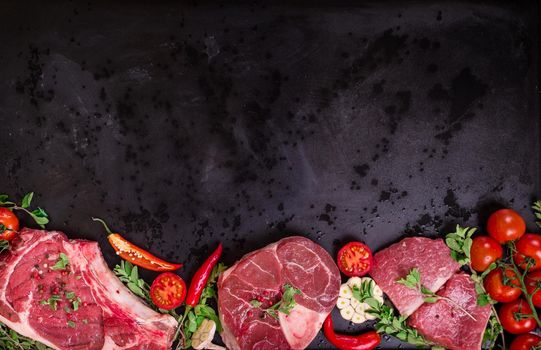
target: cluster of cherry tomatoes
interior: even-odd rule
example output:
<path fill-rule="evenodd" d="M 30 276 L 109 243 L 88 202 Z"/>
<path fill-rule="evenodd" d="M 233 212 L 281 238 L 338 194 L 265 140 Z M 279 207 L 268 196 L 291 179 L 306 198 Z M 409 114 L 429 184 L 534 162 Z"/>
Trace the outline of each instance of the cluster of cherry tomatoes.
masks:
<path fill-rule="evenodd" d="M 477 236 L 473 240 L 470 252 L 472 269 L 478 272 L 484 272 L 494 263 L 498 262 L 504 255 L 503 245 L 509 242 L 514 242 L 514 247 L 509 250 L 510 257 L 519 268 L 518 273 L 524 274 L 527 268 L 527 273 L 522 283 L 521 276 L 517 275 L 517 270 L 505 264 L 501 264 L 486 275 L 483 284 L 486 291 L 493 300 L 503 304 L 499 307 L 498 316 L 504 330 L 512 334 L 521 336 L 516 337 L 511 346 L 510 350 L 527 350 L 541 345 L 541 337 L 529 333 L 538 325 L 533 312 L 525 298 L 531 298 L 535 307 L 541 307 L 541 235 L 526 232 L 525 220 L 515 211 L 508 209 L 503 209 L 495 212 L 489 217 L 487 224 L 488 236 Z"/>

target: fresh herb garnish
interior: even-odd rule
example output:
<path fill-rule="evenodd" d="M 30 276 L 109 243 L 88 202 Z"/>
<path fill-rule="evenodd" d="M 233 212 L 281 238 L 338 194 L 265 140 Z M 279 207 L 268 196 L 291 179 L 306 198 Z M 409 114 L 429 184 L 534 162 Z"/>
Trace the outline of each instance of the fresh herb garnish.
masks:
<path fill-rule="evenodd" d="M 216 290 L 215 286 L 219 275 L 228 268 L 223 263 L 218 263 L 213 269 L 207 281 L 207 283 L 202 293 L 198 304 L 191 310 L 188 313 L 182 324 L 183 330 L 184 340 L 180 342 L 177 348 L 181 347 L 186 349 L 191 347 L 191 338 L 193 334 L 199 327 L 202 323 L 204 319 L 210 319 L 216 323 L 216 328 L 219 333 L 223 330 L 218 316 L 213 308 L 207 305 L 212 300 L 216 301 Z"/>
<path fill-rule="evenodd" d="M 470 263 L 470 253 L 472 242 L 472 235 L 476 232 L 477 228 L 462 227 L 457 224 L 455 232 L 447 234 L 445 240 L 446 244 L 451 250 L 451 257 L 461 265 L 466 265 Z"/>
<path fill-rule="evenodd" d="M 361 303 L 370 298 L 374 298 L 372 293 L 374 286 L 375 282 L 372 280 L 364 280 L 361 284 L 361 286 L 354 285 L 354 286 L 350 288 L 352 292 L 353 297 L 356 299 Z"/>
<path fill-rule="evenodd" d="M 404 341 L 419 347 L 429 347 L 435 345 L 424 338 L 417 332 L 417 330 L 407 325 L 405 316 L 397 316 L 393 308 L 385 304 L 382 304 L 374 298 L 369 298 L 364 301 L 371 307 L 367 312 L 375 316 L 378 320 L 375 325 L 375 329 L 379 332 L 394 336 L 400 340 Z"/>
<path fill-rule="evenodd" d="M 49 224 L 48 214 L 42 208 L 38 207 L 32 211 L 28 209 L 30 207 L 32 200 L 34 196 L 34 192 L 28 192 L 23 198 L 20 206 L 14 202 L 10 200 L 7 195 L 3 194 L 0 195 L 0 206 L 5 207 L 11 210 L 20 210 L 25 212 L 32 217 L 35 222 L 43 229 L 48 222 Z"/>
<path fill-rule="evenodd" d="M 5 252 L 3 251 L 9 250 L 10 246 L 10 245 L 9 241 L 5 240 L 0 240 L 0 253 Z M 0 233 L 5 231 L 5 226 L 0 224 Z M 3 227 L 3 228 L 1 227 L 2 225 Z"/>
<path fill-rule="evenodd" d="M 412 268 L 405 278 L 400 278 L 395 282 L 405 286 L 410 289 L 415 290 L 423 295 L 424 302 L 429 303 L 434 303 L 440 300 L 443 300 L 448 302 L 458 309 L 465 313 L 469 317 L 475 321 L 476 320 L 474 316 L 453 300 L 447 297 L 441 296 L 432 291 L 424 286 L 421 282 L 421 278 L 420 271 L 416 268 Z"/>
<path fill-rule="evenodd" d="M 259 301 L 254 299 L 250 301 L 251 306 L 253 306 L 255 308 L 260 308 L 262 306 L 262 302 Z"/>
<path fill-rule="evenodd" d="M 290 312 L 296 304 L 294 297 L 296 295 L 300 295 L 301 293 L 300 289 L 295 288 L 288 284 L 283 285 L 283 292 L 281 300 L 276 303 L 268 308 L 264 310 L 268 315 L 278 320 L 278 311 L 288 316 Z"/>
<path fill-rule="evenodd" d="M 533 203 L 532 208 L 534 212 L 534 214 L 537 220 L 536 222 L 537 226 L 541 228 L 541 200 L 538 200 Z"/>
<path fill-rule="evenodd" d="M 56 311 L 57 309 L 57 302 L 61 300 L 61 296 L 57 295 L 51 295 L 48 299 L 44 300 L 41 300 L 40 303 L 42 305 L 49 305 L 52 310 Z"/>
<path fill-rule="evenodd" d="M 69 264 L 69 260 L 66 254 L 60 252 L 59 257 L 55 265 L 49 268 L 53 269 L 51 270 L 65 270 Z"/>
<path fill-rule="evenodd" d="M 0 323 L 0 349 L 13 350 L 51 350 L 50 348 L 40 343 L 29 338 L 23 336 L 10 329 L 4 324 Z"/>
<path fill-rule="evenodd" d="M 483 348 L 489 349 L 493 349 L 499 336 L 503 333 L 503 328 L 499 321 L 498 317 L 496 317 L 494 313 L 492 313 L 486 326 L 483 338 Z"/>
<path fill-rule="evenodd" d="M 115 265 L 114 272 L 119 279 L 126 285 L 131 292 L 138 296 L 142 298 L 150 305 L 154 305 L 151 301 L 149 293 L 150 287 L 143 279 L 139 278 L 138 271 L 138 267 L 134 265 L 127 261 L 122 260 L 120 265 Z"/>
<path fill-rule="evenodd" d="M 67 323 L 68 327 L 73 328 L 77 327 L 76 326 L 76 323 L 74 321 L 70 320 L 68 320 Z"/>

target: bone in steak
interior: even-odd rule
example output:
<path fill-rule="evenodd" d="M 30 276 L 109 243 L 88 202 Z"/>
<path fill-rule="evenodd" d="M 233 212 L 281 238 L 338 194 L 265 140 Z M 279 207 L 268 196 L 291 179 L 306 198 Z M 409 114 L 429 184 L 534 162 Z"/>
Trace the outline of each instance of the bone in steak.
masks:
<path fill-rule="evenodd" d="M 449 249 L 441 239 L 432 239 L 424 237 L 409 237 L 380 251 L 374 255 L 374 265 L 370 273 L 372 277 L 402 315 L 407 317 L 423 304 L 423 298 L 422 294 L 401 284 L 396 283 L 397 279 L 405 277 L 413 267 L 420 270 L 422 284 L 429 289 L 434 292 L 441 288 L 445 283 L 461 266 L 451 258 Z"/>
<path fill-rule="evenodd" d="M 334 307 L 338 297 L 340 285 L 340 273 L 332 258 L 322 247 L 304 237 L 288 237 L 248 254 L 221 275 L 218 284 L 219 313 L 223 328 L 222 337 L 229 350 L 248 349 L 303 349 L 309 345 L 320 329 L 325 318 Z M 278 312 L 278 321 L 261 310 L 281 300 L 282 288 L 286 283 L 298 289 L 303 293 L 295 296 L 296 305 L 288 315 Z M 258 309 L 249 302 L 263 296 L 263 305 Z"/>
<path fill-rule="evenodd" d="M 466 310 L 476 319 L 474 320 L 454 305 L 446 300 L 440 300 L 433 304 L 425 303 L 414 313 L 408 319 L 409 325 L 418 329 L 419 333 L 429 340 L 450 350 L 480 350 L 485 328 L 491 312 L 490 305 L 481 307 L 477 305 L 477 295 L 474 283 L 468 275 L 463 273 L 458 273 L 453 276 L 437 294 L 449 298 Z"/>
<path fill-rule="evenodd" d="M 83 240 L 69 240 L 62 232 L 23 229 L 20 233 L 18 241 L 14 242 L 11 250 L 0 257 L 0 321 L 21 334 L 34 339 L 55 349 L 68 350 L 91 350 L 108 349 L 153 350 L 170 349 L 177 322 L 173 317 L 156 313 L 130 292 L 109 269 L 101 254 L 97 243 Z M 69 258 L 69 269 L 51 269 L 59 259 L 59 253 L 63 253 Z"/>

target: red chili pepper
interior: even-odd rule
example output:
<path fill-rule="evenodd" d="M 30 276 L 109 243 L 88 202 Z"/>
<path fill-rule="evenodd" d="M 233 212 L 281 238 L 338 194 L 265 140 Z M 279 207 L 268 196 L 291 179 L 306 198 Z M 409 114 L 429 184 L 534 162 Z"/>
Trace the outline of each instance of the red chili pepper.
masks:
<path fill-rule="evenodd" d="M 334 331 L 333 322 L 330 313 L 325 320 L 323 326 L 324 335 L 330 343 L 339 349 L 344 350 L 370 350 L 375 348 L 381 341 L 380 335 L 375 331 L 370 331 L 357 335 L 352 335 L 336 334 Z"/>
<path fill-rule="evenodd" d="M 152 271 L 173 271 L 182 267 L 184 265 L 167 262 L 140 248 L 130 242 L 117 233 L 112 233 L 111 231 L 103 220 L 96 218 L 92 218 L 92 220 L 100 222 L 105 228 L 108 234 L 108 240 L 115 251 L 121 258 L 133 264 Z"/>
<path fill-rule="evenodd" d="M 218 261 L 222 253 L 223 248 L 221 242 L 216 249 L 206 260 L 199 268 L 196 272 L 190 284 L 187 295 L 186 300 L 186 305 L 194 307 L 198 304 L 202 292 L 206 285 L 212 271 L 214 267 Z"/>

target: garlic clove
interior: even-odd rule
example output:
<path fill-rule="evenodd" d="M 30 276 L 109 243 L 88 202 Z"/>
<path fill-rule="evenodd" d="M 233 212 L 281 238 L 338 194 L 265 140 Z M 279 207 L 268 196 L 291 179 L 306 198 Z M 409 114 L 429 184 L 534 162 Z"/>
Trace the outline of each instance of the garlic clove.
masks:
<path fill-rule="evenodd" d="M 342 284 L 340 288 L 339 296 L 343 298 L 348 298 L 349 300 L 352 296 L 352 293 L 350 287 L 346 284 Z"/>
<path fill-rule="evenodd" d="M 351 320 L 354 314 L 355 314 L 355 310 L 350 306 L 348 306 L 341 310 L 340 309 L 340 313 L 343 319 L 344 318 L 346 320 Z"/>
<path fill-rule="evenodd" d="M 351 288 L 354 288 L 352 287 L 357 286 L 359 288 L 360 288 L 362 283 L 362 279 L 359 277 L 352 277 L 347 281 L 347 285 Z"/>
<path fill-rule="evenodd" d="M 358 324 L 362 323 L 366 321 L 365 315 L 363 314 L 361 314 L 355 313 L 350 321 L 356 324 Z"/>
<path fill-rule="evenodd" d="M 353 308 L 355 308 L 360 304 L 362 304 L 354 297 L 353 296 L 350 300 L 350 303 Z"/>
<path fill-rule="evenodd" d="M 350 299 L 346 298 L 339 297 L 337 301 L 337 305 L 338 309 L 342 309 L 348 306 L 350 306 Z"/>

